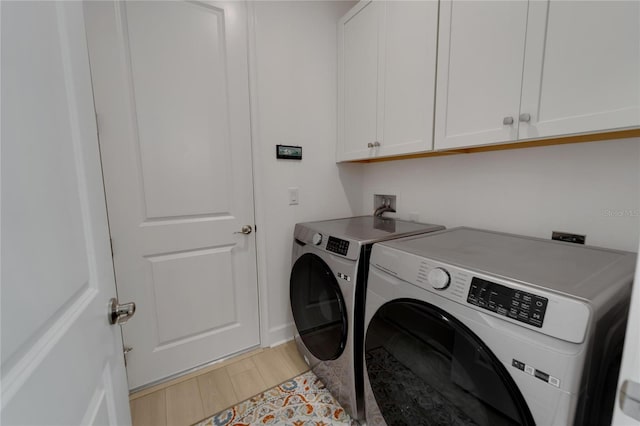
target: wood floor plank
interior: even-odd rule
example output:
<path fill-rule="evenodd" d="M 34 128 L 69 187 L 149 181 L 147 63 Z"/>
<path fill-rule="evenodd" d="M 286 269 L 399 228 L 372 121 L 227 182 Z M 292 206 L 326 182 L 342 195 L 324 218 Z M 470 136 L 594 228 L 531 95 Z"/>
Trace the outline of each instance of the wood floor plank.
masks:
<path fill-rule="evenodd" d="M 294 341 L 291 341 L 277 347 L 277 349 L 281 351 L 283 355 L 293 367 L 294 376 L 298 375 L 309 370 L 310 369 L 300 354 Z"/>
<path fill-rule="evenodd" d="M 229 375 L 232 376 L 248 370 L 254 369 L 256 368 L 255 364 L 252 359 L 253 357 L 248 358 L 244 359 L 232 363 L 226 366 Z"/>
<path fill-rule="evenodd" d="M 190 425 L 199 420 L 203 419 L 205 415 L 204 412 L 197 379 L 194 378 L 187 381 L 171 386 L 166 389 L 166 403 L 167 423 L 172 426 L 185 425 Z"/>
<path fill-rule="evenodd" d="M 286 356 L 283 352 L 278 349 L 270 349 L 262 352 L 253 357 L 252 358 L 266 385 L 269 388 L 279 384 L 286 380 L 296 376 L 296 367 Z"/>
<path fill-rule="evenodd" d="M 166 407 L 166 397 L 165 390 L 163 389 L 134 400 L 130 404 L 131 408 L 132 422 L 133 426 L 167 426 Z"/>
<path fill-rule="evenodd" d="M 159 390 L 147 389 L 131 396 L 130 402 L 132 415 L 133 426 L 173 426 L 188 425 L 193 423 L 253 396 L 288 379 L 310 370 L 299 353 L 293 340 L 285 344 L 244 354 L 198 372 L 191 373 L 158 386 Z"/>
<path fill-rule="evenodd" d="M 268 387 L 264 381 L 257 368 L 254 367 L 250 369 L 242 371 L 236 374 L 230 374 L 232 385 L 236 395 L 240 401 L 247 399 L 263 391 L 268 389 Z"/>
<path fill-rule="evenodd" d="M 192 372 L 158 384 L 130 394 L 129 399 L 131 400 L 142 397 L 159 390 L 164 389 L 175 384 L 180 383 L 226 366 L 245 358 L 248 358 L 264 350 L 263 348 L 255 348 L 239 354 L 233 357 L 220 360 L 212 364 Z"/>
<path fill-rule="evenodd" d="M 228 373 L 227 368 L 221 368 L 198 377 L 197 379 L 203 406 L 205 416 L 212 415 L 241 401 L 236 395 Z"/>

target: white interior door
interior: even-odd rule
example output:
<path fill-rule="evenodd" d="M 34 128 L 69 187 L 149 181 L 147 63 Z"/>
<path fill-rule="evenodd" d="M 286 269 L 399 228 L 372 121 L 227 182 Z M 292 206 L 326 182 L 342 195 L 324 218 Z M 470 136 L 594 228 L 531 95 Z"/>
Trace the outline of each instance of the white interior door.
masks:
<path fill-rule="evenodd" d="M 109 325 L 107 318 L 108 300 L 116 294 L 109 246 L 108 229 L 95 123 L 82 5 L 78 2 L 4 2 L 0 4 L 2 49 L 1 214 L 1 408 L 0 423 L 6 425 L 28 424 L 33 425 L 130 425 L 130 419 L 120 327 Z"/>
<path fill-rule="evenodd" d="M 124 344 L 133 348 L 128 357 L 128 384 L 134 389 L 259 344 L 259 331 L 254 234 L 236 233 L 245 225 L 254 225 L 253 206 L 246 28 L 247 22 L 245 2 L 118 1 L 110 2 L 87 2 L 85 7 L 92 72 L 118 290 L 122 299 L 137 301 L 137 314 L 124 329 Z"/>

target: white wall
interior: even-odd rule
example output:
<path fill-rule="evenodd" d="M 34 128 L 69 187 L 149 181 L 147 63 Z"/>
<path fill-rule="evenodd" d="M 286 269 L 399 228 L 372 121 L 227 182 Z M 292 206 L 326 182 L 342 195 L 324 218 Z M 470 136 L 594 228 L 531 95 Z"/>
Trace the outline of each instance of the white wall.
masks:
<path fill-rule="evenodd" d="M 640 214 L 640 139 L 623 140 L 574 144 L 406 160 L 367 164 L 363 168 L 363 214 L 373 210 L 373 193 L 397 194 L 398 217 L 409 219 L 409 213 L 418 213 L 420 221 L 441 224 L 447 227 L 469 226 L 546 238 L 550 238 L 553 230 L 585 234 L 587 244 L 637 252 Z"/>
<path fill-rule="evenodd" d="M 300 1 L 266 2 L 254 2 L 255 26 L 252 96 L 254 143 L 254 163 L 256 170 L 256 197 L 259 276 L 261 291 L 261 304 L 266 313 L 266 322 L 261 325 L 264 345 L 273 344 L 292 337 L 294 331 L 289 304 L 289 275 L 291 263 L 291 248 L 294 225 L 298 222 L 350 216 L 361 210 L 360 164 L 335 165 L 336 130 L 337 56 L 336 26 L 338 19 L 355 3 L 351 2 L 314 2 Z M 275 144 L 301 145 L 303 149 L 303 161 L 277 160 L 275 156 Z M 300 204 L 293 207 L 288 204 L 288 187 L 299 187 Z"/>
<path fill-rule="evenodd" d="M 398 196 L 398 217 L 408 218 L 410 213 L 417 212 L 420 220 L 450 227 L 465 225 L 548 238 L 553 230 L 586 234 L 588 244 L 636 251 L 638 239 L 639 183 L 640 144 L 638 139 L 557 146 L 366 164 L 335 165 L 336 118 L 336 22 L 355 2 L 259 1 L 253 3 L 254 23 L 252 66 L 252 95 L 255 185 L 259 278 L 261 293 L 263 345 L 271 345 L 292 337 L 294 329 L 290 312 L 288 283 L 290 269 L 291 241 L 294 223 L 372 213 L 374 193 L 392 193 Z M 275 144 L 302 145 L 303 161 L 276 160 Z M 288 206 L 288 187 L 299 187 L 300 205 Z M 606 214 L 629 210 L 636 213 L 619 217 Z"/>

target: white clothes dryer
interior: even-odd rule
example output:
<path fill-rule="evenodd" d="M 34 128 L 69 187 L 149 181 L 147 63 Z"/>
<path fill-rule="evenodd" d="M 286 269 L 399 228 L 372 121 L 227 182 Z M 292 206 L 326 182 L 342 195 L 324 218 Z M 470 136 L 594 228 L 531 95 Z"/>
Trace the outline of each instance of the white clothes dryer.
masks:
<path fill-rule="evenodd" d="M 367 425 L 536 425 L 609 424 L 616 384 L 636 258 L 632 253 L 467 228 L 454 229 L 377 244 L 372 249 L 365 312 L 365 408 Z"/>
<path fill-rule="evenodd" d="M 291 307 L 297 333 L 295 337 L 298 348 L 307 363 L 350 415 L 357 420 L 363 418 L 363 323 L 364 299 L 371 247 L 374 242 L 383 241 L 404 236 L 421 234 L 445 229 L 441 226 L 410 222 L 381 217 L 362 216 L 340 219 L 296 224 L 294 235 L 290 289 Z"/>

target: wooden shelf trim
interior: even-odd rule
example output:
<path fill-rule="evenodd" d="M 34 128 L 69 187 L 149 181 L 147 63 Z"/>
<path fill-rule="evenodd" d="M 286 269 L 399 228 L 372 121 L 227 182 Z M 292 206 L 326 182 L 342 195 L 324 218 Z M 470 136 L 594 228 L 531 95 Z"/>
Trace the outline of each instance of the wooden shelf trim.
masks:
<path fill-rule="evenodd" d="M 349 161 L 355 163 L 369 163 L 410 159 L 453 155 L 516 149 L 568 144 L 611 140 L 640 137 L 640 128 L 629 129 L 600 133 L 587 134 L 555 138 L 502 144 L 458 149 L 439 151 L 432 151 L 406 155 L 387 157 L 373 158 L 361 160 Z"/>

